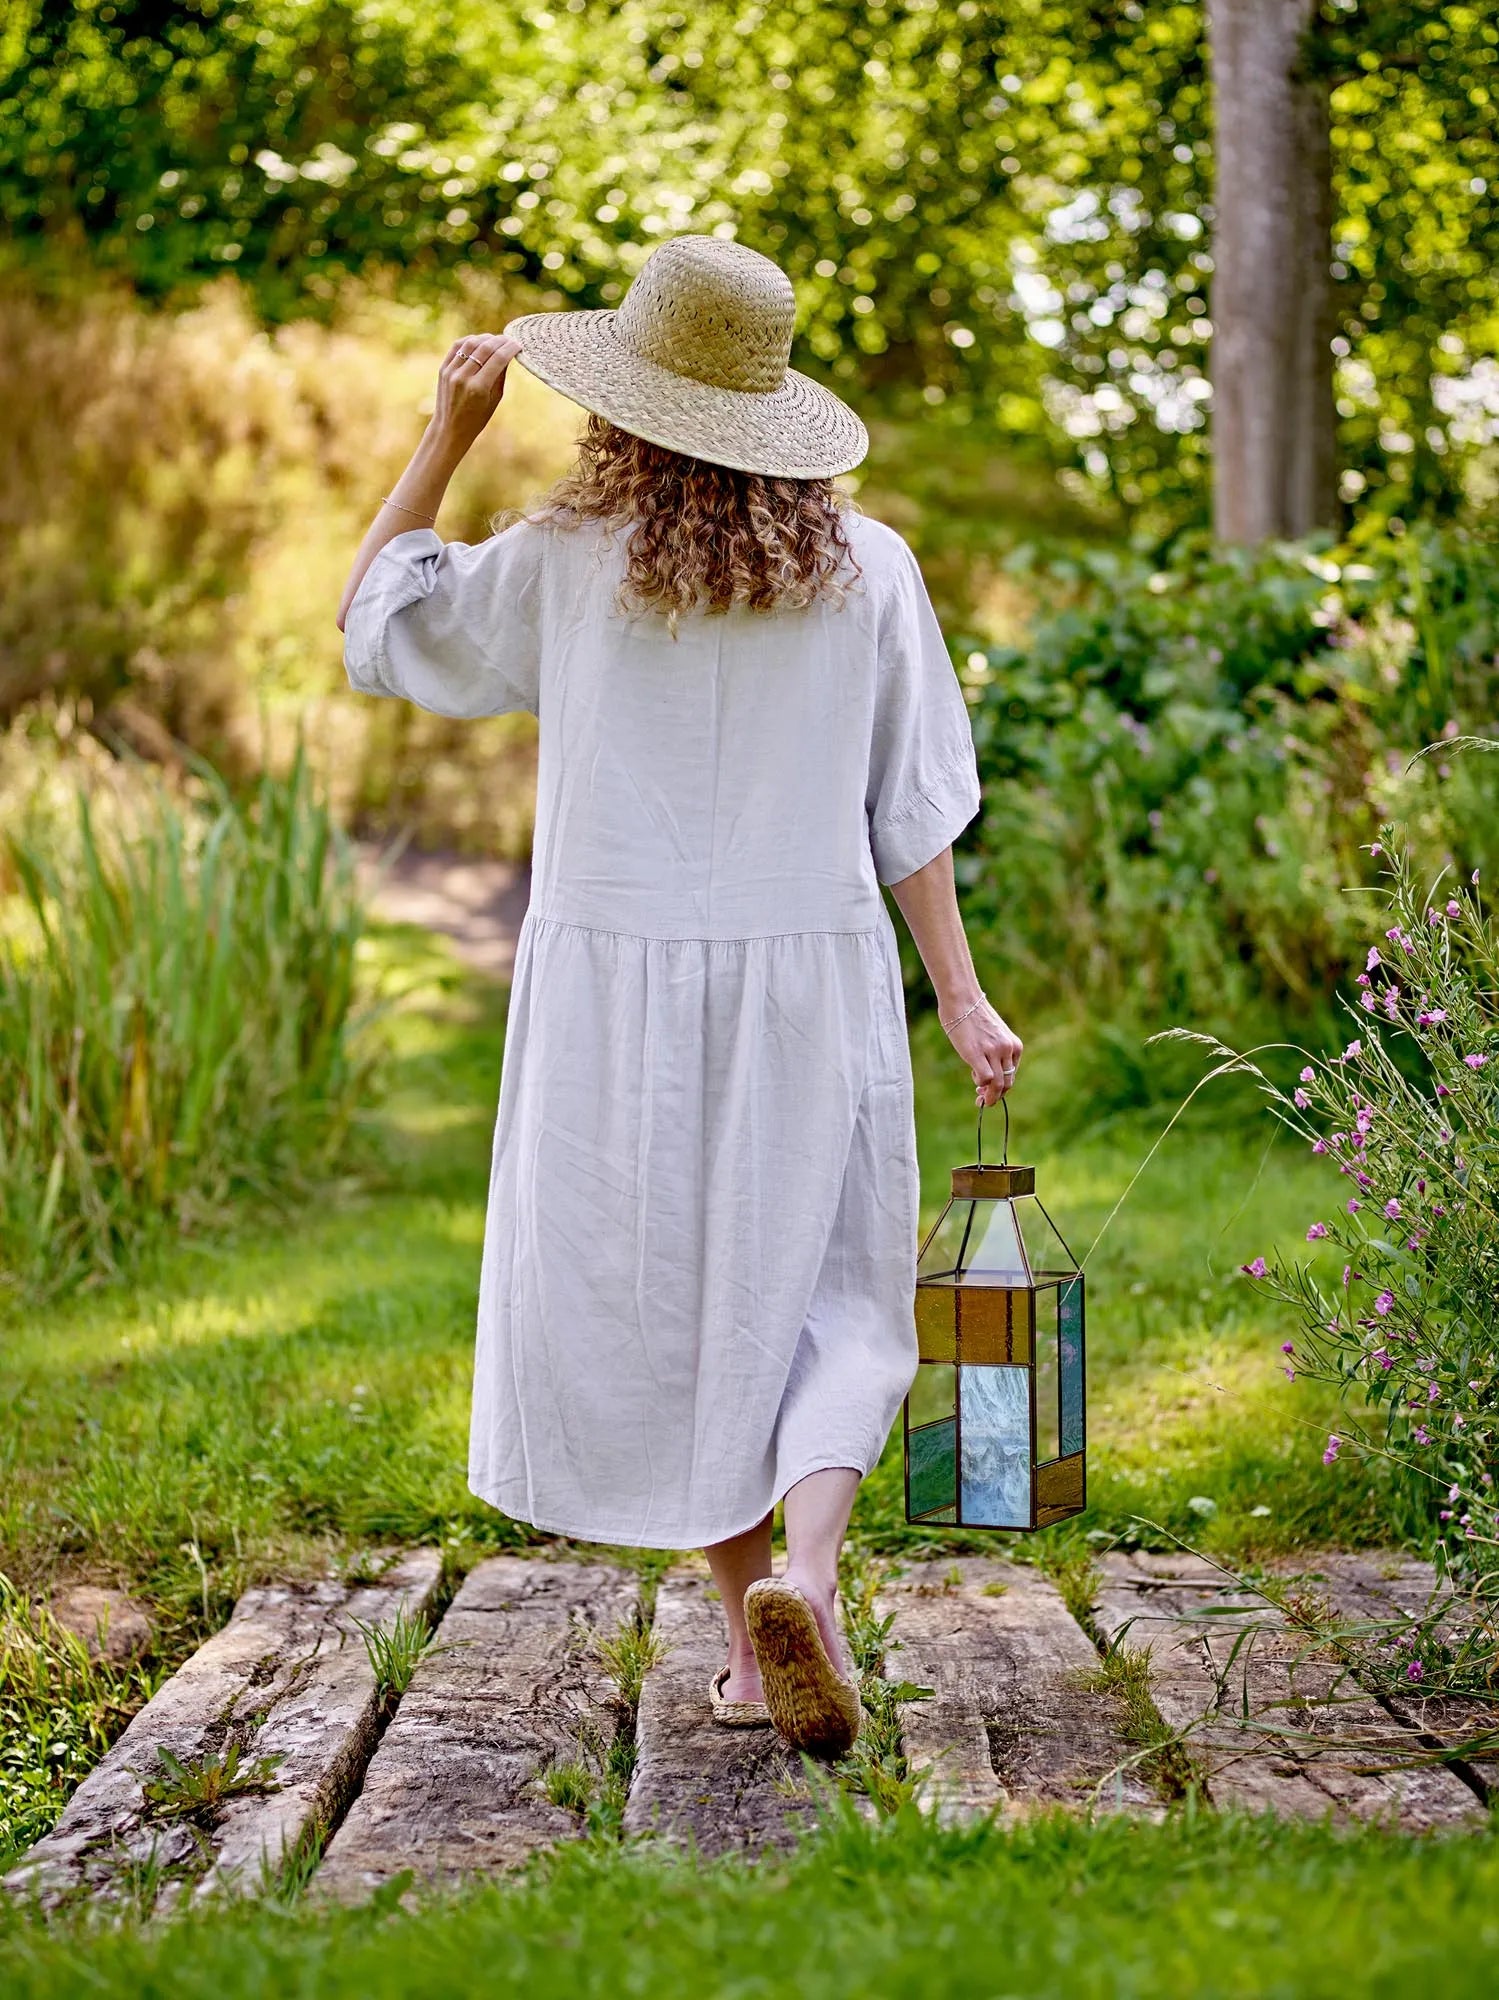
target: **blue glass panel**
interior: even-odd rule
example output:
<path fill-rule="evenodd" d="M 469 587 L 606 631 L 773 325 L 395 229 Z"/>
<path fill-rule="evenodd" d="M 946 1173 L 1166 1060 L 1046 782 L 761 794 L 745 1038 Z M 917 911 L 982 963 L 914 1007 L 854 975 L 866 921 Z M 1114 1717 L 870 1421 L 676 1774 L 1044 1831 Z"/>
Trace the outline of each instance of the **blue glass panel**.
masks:
<path fill-rule="evenodd" d="M 942 1509 L 952 1509 L 956 1500 L 956 1464 L 955 1419 L 950 1419 L 914 1428 L 907 1433 L 909 1455 L 907 1509 L 908 1517 L 914 1519 Z"/>
<path fill-rule="evenodd" d="M 1062 1453 L 1066 1455 L 1084 1450 L 1085 1437 L 1084 1406 L 1084 1328 L 1083 1279 L 1079 1277 L 1062 1286 L 1059 1296 L 1059 1345 L 1061 1410 L 1060 1443 Z"/>
<path fill-rule="evenodd" d="M 1025 1367 L 964 1365 L 959 1371 L 961 1422 L 961 1514 L 965 1524 L 995 1527 L 1027 1527 L 1030 1521 L 1031 1483 L 1030 1373 Z"/>

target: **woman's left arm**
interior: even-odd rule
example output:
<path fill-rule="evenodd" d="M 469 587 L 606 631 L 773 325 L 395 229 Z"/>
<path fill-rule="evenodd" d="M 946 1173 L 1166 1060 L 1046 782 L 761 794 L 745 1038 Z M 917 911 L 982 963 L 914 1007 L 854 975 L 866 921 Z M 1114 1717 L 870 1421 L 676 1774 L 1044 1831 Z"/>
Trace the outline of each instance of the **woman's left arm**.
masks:
<path fill-rule="evenodd" d="M 520 352 L 520 342 L 501 334 L 470 336 L 455 343 L 442 364 L 433 416 L 410 462 L 382 504 L 357 553 L 339 605 L 337 624 L 344 631 L 347 615 L 367 571 L 386 544 L 399 534 L 434 524 L 452 476 L 499 406 L 509 362 Z"/>

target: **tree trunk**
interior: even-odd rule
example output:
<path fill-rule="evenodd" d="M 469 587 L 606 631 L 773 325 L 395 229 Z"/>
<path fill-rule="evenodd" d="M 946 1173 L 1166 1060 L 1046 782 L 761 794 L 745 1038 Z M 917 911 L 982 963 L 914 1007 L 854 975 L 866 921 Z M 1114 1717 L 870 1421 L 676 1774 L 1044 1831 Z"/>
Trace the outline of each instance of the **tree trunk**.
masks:
<path fill-rule="evenodd" d="M 1215 99 L 1216 161 L 1213 320 L 1214 523 L 1220 539 L 1242 543 L 1297 536 L 1336 524 L 1337 506 L 1331 340 L 1335 329 L 1330 266 L 1332 213 L 1330 118 L 1327 85 L 1302 67 L 1303 43 L 1317 12 L 1317 0 L 1206 0 Z"/>

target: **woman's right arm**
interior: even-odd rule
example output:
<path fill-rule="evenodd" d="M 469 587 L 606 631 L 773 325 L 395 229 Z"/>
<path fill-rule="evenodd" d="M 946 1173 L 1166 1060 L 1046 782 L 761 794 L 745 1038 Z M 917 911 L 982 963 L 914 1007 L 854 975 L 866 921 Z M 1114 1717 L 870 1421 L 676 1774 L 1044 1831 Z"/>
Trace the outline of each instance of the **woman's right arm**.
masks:
<path fill-rule="evenodd" d="M 982 994 L 957 904 L 951 846 L 912 874 L 888 886 L 908 926 L 936 994 L 940 1021 L 955 1023 L 948 1034 L 954 1048 L 972 1072 L 978 1103 L 990 1107 L 1010 1090 L 1024 1048 L 1020 1040 Z"/>

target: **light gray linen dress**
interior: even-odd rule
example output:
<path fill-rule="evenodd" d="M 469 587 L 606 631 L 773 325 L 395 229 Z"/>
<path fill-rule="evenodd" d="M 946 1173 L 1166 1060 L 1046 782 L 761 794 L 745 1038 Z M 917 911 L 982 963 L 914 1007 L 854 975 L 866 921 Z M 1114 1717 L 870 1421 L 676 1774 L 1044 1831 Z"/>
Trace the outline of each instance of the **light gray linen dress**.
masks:
<path fill-rule="evenodd" d="M 429 529 L 398 534 L 372 564 L 346 620 L 346 667 L 353 687 L 461 718 L 525 710 L 540 716 L 532 901 L 518 941 L 502 1066 L 480 1283 L 469 1472 L 472 1491 L 512 1516 L 578 1539 L 680 1550 L 745 1532 L 796 1482 L 817 1469 L 874 1465 L 916 1369 L 913 1317 L 918 1191 L 912 1085 L 897 942 L 878 884 L 899 881 L 938 855 L 979 810 L 979 785 L 968 711 L 912 551 L 889 527 L 854 515 L 849 536 L 862 572 L 841 607 L 684 618 L 674 641 L 660 616 L 622 616 L 613 606 L 625 536 L 522 521 L 481 544 L 444 543 Z"/>

